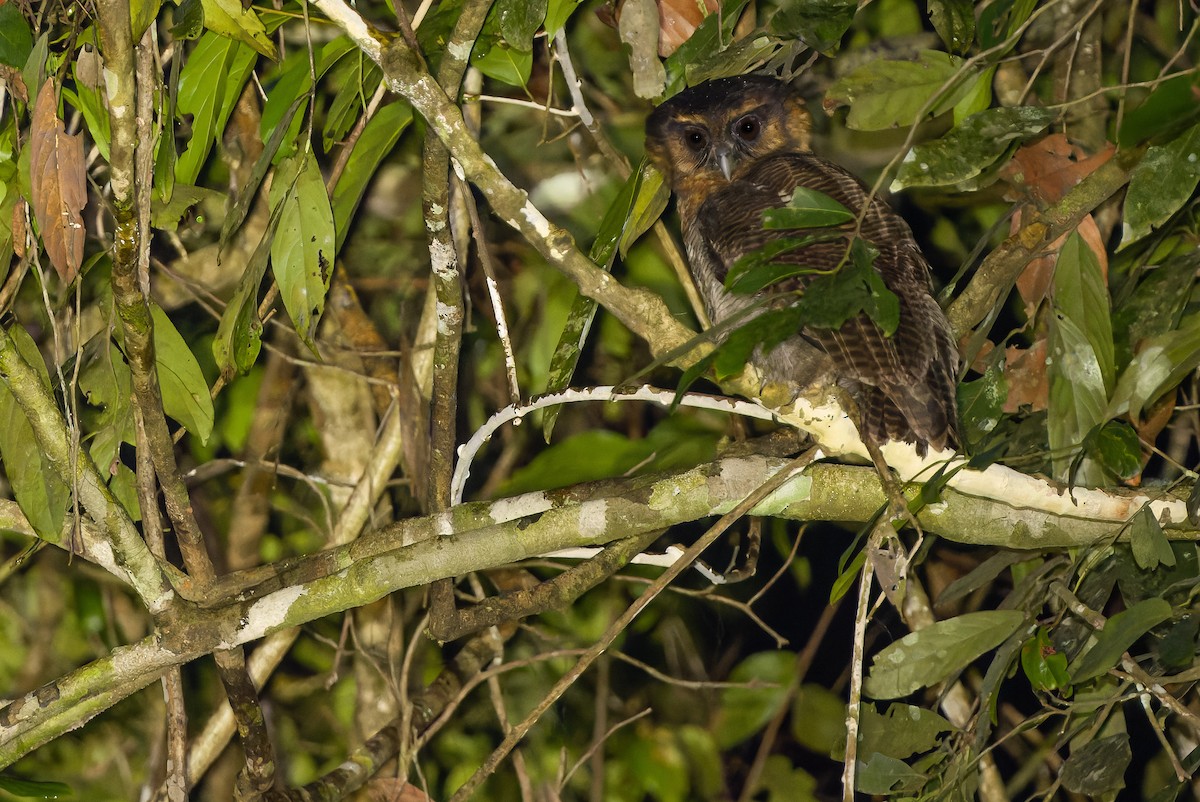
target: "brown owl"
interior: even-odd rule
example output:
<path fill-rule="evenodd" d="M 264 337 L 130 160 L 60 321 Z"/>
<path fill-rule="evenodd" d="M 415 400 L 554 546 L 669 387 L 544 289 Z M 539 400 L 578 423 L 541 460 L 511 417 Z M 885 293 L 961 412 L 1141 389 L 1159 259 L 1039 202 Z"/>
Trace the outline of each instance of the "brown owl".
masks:
<path fill-rule="evenodd" d="M 757 351 L 752 361 L 768 379 L 800 384 L 835 381 L 854 396 L 861 414 L 860 431 L 879 444 L 894 439 L 915 443 L 922 454 L 929 444 L 938 449 L 957 444 L 955 382 L 958 359 L 947 318 L 931 294 L 929 268 L 905 222 L 858 179 L 839 166 L 810 153 L 811 119 L 800 97 L 776 78 L 750 75 L 709 81 L 679 93 L 659 106 L 647 119 L 647 154 L 675 192 L 692 276 L 714 325 L 751 306 L 763 307 L 762 296 L 736 295 L 725 288 L 725 277 L 736 261 L 778 239 L 819 233 L 814 242 L 773 257 L 772 262 L 830 271 L 843 261 L 855 234 L 879 251 L 872 266 L 899 301 L 899 323 L 890 337 L 864 312 L 833 329 L 807 325 L 770 352 Z M 852 222 L 833 229 L 764 229 L 763 212 L 787 205 L 798 187 L 823 192 L 863 219 L 859 228 Z M 772 285 L 763 292 L 787 299 L 813 281 L 812 276 L 800 276 Z"/>

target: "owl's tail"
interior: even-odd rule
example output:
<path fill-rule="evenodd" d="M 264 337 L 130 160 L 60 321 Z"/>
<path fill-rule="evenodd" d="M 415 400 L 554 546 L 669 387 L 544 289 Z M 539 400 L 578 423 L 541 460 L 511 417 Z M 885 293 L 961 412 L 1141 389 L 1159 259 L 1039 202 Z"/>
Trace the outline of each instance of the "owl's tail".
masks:
<path fill-rule="evenodd" d="M 919 454 L 923 456 L 930 445 L 937 450 L 957 447 L 960 443 L 953 373 L 943 365 L 931 365 L 927 381 L 882 388 L 866 386 L 859 400 L 862 433 L 877 443 L 898 440 L 915 444 Z"/>

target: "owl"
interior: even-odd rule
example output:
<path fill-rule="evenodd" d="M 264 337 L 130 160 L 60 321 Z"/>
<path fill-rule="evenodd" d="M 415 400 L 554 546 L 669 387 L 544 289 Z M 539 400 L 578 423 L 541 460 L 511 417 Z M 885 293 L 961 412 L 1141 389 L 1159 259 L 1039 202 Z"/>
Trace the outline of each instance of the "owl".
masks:
<path fill-rule="evenodd" d="M 810 244 L 783 252 L 771 261 L 828 271 L 841 264 L 855 235 L 878 250 L 872 266 L 899 301 L 899 324 L 889 337 L 865 312 L 851 318 L 836 329 L 806 325 L 772 350 L 758 349 L 750 359 L 767 380 L 789 382 L 805 387 L 820 382 L 835 382 L 848 391 L 858 407 L 860 432 L 878 444 L 897 439 L 915 444 L 922 455 L 928 446 L 940 449 L 957 444 L 955 381 L 958 358 L 948 321 L 931 293 L 930 270 L 905 221 L 852 174 L 810 151 L 811 119 L 799 95 L 775 78 L 750 75 L 709 81 L 683 91 L 660 105 L 646 122 L 646 154 L 665 177 L 676 197 L 691 274 L 714 326 L 738 313 L 754 315 L 772 304 L 784 303 L 814 281 L 809 274 L 771 285 L 757 296 L 733 294 L 724 286 L 727 273 L 739 259 L 780 238 L 818 234 Z M 863 219 L 831 229 L 770 229 L 763 226 L 764 211 L 785 206 L 800 186 L 826 194 Z"/>

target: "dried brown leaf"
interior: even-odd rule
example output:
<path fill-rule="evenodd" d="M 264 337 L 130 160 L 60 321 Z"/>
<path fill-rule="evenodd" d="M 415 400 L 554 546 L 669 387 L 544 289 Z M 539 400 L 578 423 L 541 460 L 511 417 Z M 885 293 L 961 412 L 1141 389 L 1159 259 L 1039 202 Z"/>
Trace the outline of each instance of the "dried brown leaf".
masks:
<path fill-rule="evenodd" d="M 31 203 L 46 251 L 61 280 L 67 284 L 74 280 L 81 266 L 84 247 L 84 227 L 81 213 L 86 203 L 86 191 L 83 141 L 80 135 L 67 135 L 62 122 L 57 115 L 57 100 L 53 79 L 47 79 L 39 91 L 32 118 L 29 147 L 30 151 Z"/>
<path fill-rule="evenodd" d="M 367 798 L 372 802 L 434 802 L 431 798 L 415 786 L 399 778 L 376 777 L 369 781 L 367 787 Z"/>
<path fill-rule="evenodd" d="M 26 254 L 26 229 L 25 225 L 26 215 L 26 205 L 24 199 L 18 199 L 13 208 L 11 222 L 12 245 L 14 252 L 18 258 L 24 258 Z"/>
<path fill-rule="evenodd" d="M 1046 339 L 1039 339 L 1028 349 L 1010 347 L 1006 349 L 1005 377 L 1008 383 L 1008 392 L 1003 409 L 1005 413 L 1012 414 L 1017 412 L 1023 407 L 1028 407 L 1033 411 L 1046 410 L 1048 402 L 1048 381 L 1046 369 Z"/>

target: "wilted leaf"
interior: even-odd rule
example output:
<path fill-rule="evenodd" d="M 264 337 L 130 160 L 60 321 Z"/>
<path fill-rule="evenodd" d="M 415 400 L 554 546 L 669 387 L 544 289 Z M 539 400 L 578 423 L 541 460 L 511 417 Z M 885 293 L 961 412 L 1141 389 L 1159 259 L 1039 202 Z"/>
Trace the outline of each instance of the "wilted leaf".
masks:
<path fill-rule="evenodd" d="M 311 150 L 299 151 L 279 165 L 271 186 L 270 201 L 273 210 L 279 209 L 279 225 L 271 245 L 272 269 L 279 287 L 281 297 L 301 340 L 316 353 L 314 338 L 316 327 L 324 308 L 325 298 L 332 275 L 334 252 L 334 233 L 332 212 L 320 170 Z"/>
<path fill-rule="evenodd" d="M 1059 778 L 1069 791 L 1091 797 L 1101 796 L 1124 788 L 1124 774 L 1132 759 L 1128 735 L 1123 732 L 1110 736 L 1096 739 L 1073 751 L 1060 770 Z"/>
<path fill-rule="evenodd" d="M 239 0 L 202 0 L 205 28 L 248 45 L 261 54 L 273 60 L 277 57 L 275 47 L 257 14 L 250 8 L 244 8 Z"/>
<path fill-rule="evenodd" d="M 1124 204 L 1124 220 L 1120 250 L 1143 237 L 1169 220 L 1191 197 L 1200 181 L 1200 122 L 1167 144 L 1150 147 L 1143 158 L 1133 170 Z"/>
<path fill-rule="evenodd" d="M 912 125 L 927 116 L 935 116 L 952 108 L 971 87 L 974 70 L 962 69 L 962 60 L 943 52 L 926 50 L 921 52 L 916 60 L 876 60 L 859 67 L 830 86 L 824 102 L 826 109 L 831 111 L 842 105 L 850 106 L 847 118 L 848 127 L 860 130 L 873 130 Z"/>
<path fill-rule="evenodd" d="M 63 284 L 71 284 L 81 267 L 84 247 L 84 227 L 81 213 L 87 201 L 82 136 L 67 136 L 62 121 L 58 118 L 55 87 L 52 79 L 47 79 L 40 89 L 32 116 L 29 144 L 30 157 L 31 203 L 45 249 Z"/>
<path fill-rule="evenodd" d="M 629 61 L 632 72 L 634 92 L 638 97 L 650 99 L 663 95 L 666 83 L 666 71 L 658 57 L 658 34 L 659 30 L 658 13 L 654 0 L 625 0 L 621 8 L 619 30 L 621 41 L 630 47 Z"/>
<path fill-rule="evenodd" d="M 657 0 L 659 20 L 658 49 L 660 57 L 668 57 L 690 38 L 706 17 L 720 8 L 720 4 L 715 0 Z"/>
<path fill-rule="evenodd" d="M 1020 200 L 1026 198 L 1043 205 L 1058 202 L 1068 191 L 1112 157 L 1115 150 L 1110 144 L 1099 152 L 1091 155 L 1072 145 L 1063 134 L 1053 133 L 1021 146 L 1014 154 L 1011 160 L 1001 169 L 1000 174 L 1016 191 L 1005 194 L 1008 200 Z"/>
<path fill-rule="evenodd" d="M 869 675 L 864 682 L 864 692 L 876 699 L 897 698 L 944 680 L 1005 640 L 1024 622 L 1024 613 L 1012 610 L 997 610 L 971 613 L 935 623 L 885 647 L 874 657 Z"/>
<path fill-rule="evenodd" d="M 1071 673 L 1073 684 L 1081 684 L 1104 673 L 1119 663 L 1122 656 L 1134 643 L 1153 627 L 1170 618 L 1172 614 L 1172 604 L 1161 598 L 1154 596 L 1110 617 L 1101 631 L 1096 634 L 1096 641 L 1092 647 L 1075 660 Z"/>
<path fill-rule="evenodd" d="M 1009 147 L 1012 142 L 1039 133 L 1059 116 L 1057 112 L 1044 107 L 1020 107 L 988 109 L 969 116 L 943 137 L 916 146 L 906 155 L 891 186 L 893 192 L 913 186 L 949 186 L 969 181 L 987 170 Z"/>

